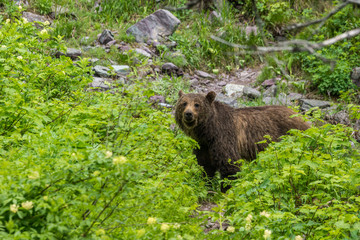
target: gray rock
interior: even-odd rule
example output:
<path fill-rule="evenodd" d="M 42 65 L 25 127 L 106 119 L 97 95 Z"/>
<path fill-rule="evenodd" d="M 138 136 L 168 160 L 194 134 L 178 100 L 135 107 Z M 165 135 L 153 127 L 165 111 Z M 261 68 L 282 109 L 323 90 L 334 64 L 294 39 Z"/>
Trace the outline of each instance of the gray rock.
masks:
<path fill-rule="evenodd" d="M 180 23 L 180 20 L 178 19 L 172 14 L 168 10 L 160 9 L 143 19 L 138 22 L 134 25 L 127 29 L 126 33 L 134 36 L 137 42 L 145 42 L 150 39 L 155 40 L 159 40 L 164 37 L 171 35 L 176 29 Z"/>
<path fill-rule="evenodd" d="M 226 85 L 227 83 L 225 81 L 221 81 L 217 83 L 217 85 L 222 87 Z"/>
<path fill-rule="evenodd" d="M 275 97 L 277 92 L 277 86 L 275 85 L 271 85 L 263 94 L 264 97 Z"/>
<path fill-rule="evenodd" d="M 222 102 L 230 106 L 237 108 L 239 107 L 239 105 L 236 98 L 233 97 L 229 97 L 222 94 L 217 94 L 216 96 L 216 100 L 220 102 Z"/>
<path fill-rule="evenodd" d="M 200 70 L 196 70 L 195 73 L 197 75 L 202 78 L 212 78 L 213 80 L 214 77 L 208 73 L 205 72 Z"/>
<path fill-rule="evenodd" d="M 160 95 L 155 95 L 150 97 L 150 102 L 155 103 L 165 103 L 165 97 Z"/>
<path fill-rule="evenodd" d="M 110 30 L 106 29 L 100 34 L 99 38 L 98 36 L 98 41 L 101 42 L 99 43 L 104 45 L 114 40 L 114 36 L 112 32 Z"/>
<path fill-rule="evenodd" d="M 116 73 L 120 75 L 127 75 L 131 72 L 131 68 L 129 66 L 125 65 L 111 65 L 115 72 Z"/>
<path fill-rule="evenodd" d="M 167 74 L 170 75 L 182 76 L 183 75 L 183 71 L 178 67 L 174 64 L 169 62 L 170 63 L 166 63 L 162 65 L 162 72 Z"/>
<path fill-rule="evenodd" d="M 115 40 L 113 40 L 111 41 L 105 44 L 107 45 L 104 47 L 109 48 L 110 48 L 110 47 L 115 45 L 117 41 Z"/>
<path fill-rule="evenodd" d="M 73 60 L 75 60 L 82 55 L 82 51 L 78 49 L 72 48 L 67 48 L 67 49 L 66 53 L 60 52 L 60 51 L 55 54 L 56 57 L 59 57 L 64 55 L 71 58 Z"/>
<path fill-rule="evenodd" d="M 297 93 L 289 93 L 287 97 L 289 100 L 294 101 L 298 100 L 304 97 L 302 96 L 304 95 Z"/>
<path fill-rule="evenodd" d="M 261 85 L 265 87 L 269 87 L 276 84 L 277 79 L 273 78 L 274 79 L 268 79 L 264 81 Z"/>
<path fill-rule="evenodd" d="M 351 79 L 356 86 L 359 87 L 360 87 L 360 67 L 355 67 L 352 71 L 351 75 Z"/>
<path fill-rule="evenodd" d="M 267 105 L 284 105 L 286 106 L 291 105 L 291 101 L 287 98 L 286 94 L 279 94 L 279 96 L 277 97 L 265 97 L 263 98 L 263 102 Z"/>
<path fill-rule="evenodd" d="M 35 22 L 41 22 L 43 23 L 47 21 L 50 23 L 52 22 L 47 18 L 43 16 L 39 15 L 29 12 L 23 12 L 22 14 L 25 19 L 27 19 L 28 22 L 34 22 L 34 26 L 39 29 L 40 29 L 44 28 L 39 24 Z"/>
<path fill-rule="evenodd" d="M 104 78 L 94 77 L 93 83 L 92 81 L 89 85 L 89 87 L 93 88 L 97 88 L 103 90 L 107 90 L 111 89 L 111 84 L 112 80 L 110 79 Z"/>
<path fill-rule="evenodd" d="M 244 85 L 232 84 L 227 84 L 224 88 L 225 94 L 226 96 L 231 97 L 241 97 L 243 95 L 243 91 L 245 86 Z"/>
<path fill-rule="evenodd" d="M 112 76 L 108 73 L 110 70 L 110 69 L 106 67 L 98 65 L 97 65 L 93 67 L 93 71 L 95 72 L 95 76 L 101 77 L 104 78 L 109 78 Z"/>
<path fill-rule="evenodd" d="M 312 108 L 317 107 L 321 109 L 327 108 L 331 106 L 331 103 L 328 101 L 324 101 L 312 99 L 301 99 L 299 100 L 300 106 L 300 108 L 302 111 L 306 111 Z"/>
<path fill-rule="evenodd" d="M 150 58 L 151 58 L 151 54 L 144 50 L 139 48 L 135 48 L 135 52 L 145 57 Z"/>
<path fill-rule="evenodd" d="M 173 108 L 173 105 L 172 105 L 165 103 L 158 103 L 158 106 L 165 108 Z"/>
<path fill-rule="evenodd" d="M 249 87 L 245 86 L 247 87 L 244 87 L 243 91 L 244 95 L 250 98 L 255 99 L 261 97 L 261 93 L 257 90 L 253 88 Z"/>

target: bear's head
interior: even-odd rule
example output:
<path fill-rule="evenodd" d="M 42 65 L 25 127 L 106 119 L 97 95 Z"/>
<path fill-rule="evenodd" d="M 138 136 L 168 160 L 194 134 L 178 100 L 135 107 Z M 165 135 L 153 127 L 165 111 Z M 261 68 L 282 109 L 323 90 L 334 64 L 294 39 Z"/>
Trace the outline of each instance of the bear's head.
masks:
<path fill-rule="evenodd" d="M 177 122 L 182 129 L 187 129 L 189 130 L 195 127 L 204 122 L 211 116 L 213 112 L 212 103 L 215 101 L 216 93 L 212 91 L 205 95 L 201 94 L 194 94 L 192 93 L 188 94 L 184 94 L 180 89 L 179 94 L 179 98 L 177 102 L 176 107 L 175 117 Z"/>

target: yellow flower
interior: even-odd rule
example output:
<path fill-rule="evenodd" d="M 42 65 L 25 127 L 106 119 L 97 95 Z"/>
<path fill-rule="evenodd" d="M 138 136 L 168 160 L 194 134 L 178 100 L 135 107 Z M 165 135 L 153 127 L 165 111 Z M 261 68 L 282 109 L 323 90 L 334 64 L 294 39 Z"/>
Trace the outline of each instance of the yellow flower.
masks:
<path fill-rule="evenodd" d="M 33 179 L 34 180 L 39 178 L 40 176 L 39 172 L 37 171 L 32 171 L 34 172 L 30 172 L 32 173 L 28 175 L 29 180 L 30 179 Z"/>
<path fill-rule="evenodd" d="M 267 229 L 265 229 L 263 237 L 265 238 L 263 239 L 266 239 L 270 238 L 272 231 Z"/>
<path fill-rule="evenodd" d="M 268 218 L 270 217 L 270 214 L 265 211 L 261 212 L 260 211 L 260 216 L 264 216 Z"/>
<path fill-rule="evenodd" d="M 250 214 L 248 214 L 247 218 L 246 216 L 246 221 L 247 223 L 251 223 L 253 216 Z"/>
<path fill-rule="evenodd" d="M 33 208 L 33 202 L 29 201 L 25 201 L 27 202 L 23 202 L 21 205 L 24 209 L 29 210 Z"/>
<path fill-rule="evenodd" d="M 156 218 L 152 217 L 149 217 L 147 220 L 147 224 L 151 225 L 156 223 L 157 219 L 156 221 Z"/>
<path fill-rule="evenodd" d="M 231 226 L 230 225 L 227 229 L 228 232 L 233 233 L 235 232 L 235 227 Z"/>
<path fill-rule="evenodd" d="M 22 56 L 18 56 L 17 58 L 18 60 L 22 60 L 24 58 Z"/>
<path fill-rule="evenodd" d="M 171 227 L 167 224 L 165 223 L 164 222 L 161 226 L 160 230 L 164 232 L 168 231 L 170 228 Z"/>
<path fill-rule="evenodd" d="M 105 158 L 108 158 L 112 157 L 113 153 L 110 151 L 106 151 L 105 156 Z"/>
<path fill-rule="evenodd" d="M 114 165 L 123 164 L 127 162 L 127 160 L 124 156 L 120 156 L 118 157 L 114 157 L 113 159 L 113 163 Z"/>
<path fill-rule="evenodd" d="M 16 213 L 18 210 L 19 206 L 15 205 L 17 204 L 13 204 L 11 205 L 10 206 L 10 211 L 14 213 Z"/>
<path fill-rule="evenodd" d="M 295 238 L 295 240 L 303 240 L 303 238 L 299 235 L 298 234 Z"/>

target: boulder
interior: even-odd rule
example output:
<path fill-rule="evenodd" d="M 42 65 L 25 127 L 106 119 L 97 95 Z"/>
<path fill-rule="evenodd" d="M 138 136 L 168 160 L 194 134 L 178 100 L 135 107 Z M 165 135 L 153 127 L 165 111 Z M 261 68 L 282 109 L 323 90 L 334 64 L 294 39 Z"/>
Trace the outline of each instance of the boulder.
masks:
<path fill-rule="evenodd" d="M 170 36 L 176 29 L 180 23 L 180 20 L 178 19 L 172 14 L 168 10 L 160 9 L 135 24 L 128 29 L 127 29 L 126 33 L 135 37 L 136 42 L 145 42 L 150 39 L 155 40 L 159 40 L 163 37 Z"/>

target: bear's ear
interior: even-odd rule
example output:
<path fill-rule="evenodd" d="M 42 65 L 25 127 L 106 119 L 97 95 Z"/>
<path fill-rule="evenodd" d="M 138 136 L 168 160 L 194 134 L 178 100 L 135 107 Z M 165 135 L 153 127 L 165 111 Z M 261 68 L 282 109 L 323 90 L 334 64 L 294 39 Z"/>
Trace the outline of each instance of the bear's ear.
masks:
<path fill-rule="evenodd" d="M 206 96 L 206 98 L 209 102 L 210 104 L 215 100 L 216 94 L 214 91 L 210 91 Z"/>
<path fill-rule="evenodd" d="M 179 98 L 180 97 L 184 95 L 183 91 L 181 89 L 178 93 Z"/>

